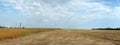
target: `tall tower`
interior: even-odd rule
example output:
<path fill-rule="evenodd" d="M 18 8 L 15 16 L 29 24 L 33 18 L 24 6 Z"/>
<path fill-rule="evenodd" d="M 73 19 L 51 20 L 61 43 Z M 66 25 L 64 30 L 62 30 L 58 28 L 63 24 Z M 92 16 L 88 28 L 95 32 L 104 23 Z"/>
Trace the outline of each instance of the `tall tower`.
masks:
<path fill-rule="evenodd" d="M 22 28 L 22 23 L 20 22 L 19 28 Z"/>

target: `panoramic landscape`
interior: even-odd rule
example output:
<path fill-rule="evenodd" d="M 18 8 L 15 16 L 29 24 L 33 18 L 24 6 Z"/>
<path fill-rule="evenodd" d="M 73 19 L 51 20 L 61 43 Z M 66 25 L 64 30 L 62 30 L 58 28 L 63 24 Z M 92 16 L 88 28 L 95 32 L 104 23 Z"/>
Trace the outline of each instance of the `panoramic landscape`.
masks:
<path fill-rule="evenodd" d="M 0 0 L 0 45 L 120 45 L 120 4 L 120 0 Z"/>

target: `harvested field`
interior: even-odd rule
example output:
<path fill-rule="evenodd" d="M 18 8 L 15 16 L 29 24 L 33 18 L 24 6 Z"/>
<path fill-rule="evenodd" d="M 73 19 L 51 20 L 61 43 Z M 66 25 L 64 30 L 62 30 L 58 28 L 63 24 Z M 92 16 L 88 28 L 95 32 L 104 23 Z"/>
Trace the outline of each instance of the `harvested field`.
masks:
<path fill-rule="evenodd" d="M 8 39 L 15 38 L 22 36 L 30 35 L 31 34 L 41 32 L 53 31 L 57 29 L 41 29 L 43 28 L 39 29 L 41 28 L 35 29 L 11 29 L 5 28 L 1 28 L 0 31 L 0 40 Z"/>
<path fill-rule="evenodd" d="M 99 30 L 92 30 L 94 31 L 88 30 L 83 31 L 85 30 L 54 30 L 56 31 L 43 32 L 30 35 L 14 39 L 9 39 L 1 41 L 0 40 L 0 45 L 120 45 L 120 31 L 105 31 L 101 30 L 103 31 Z"/>

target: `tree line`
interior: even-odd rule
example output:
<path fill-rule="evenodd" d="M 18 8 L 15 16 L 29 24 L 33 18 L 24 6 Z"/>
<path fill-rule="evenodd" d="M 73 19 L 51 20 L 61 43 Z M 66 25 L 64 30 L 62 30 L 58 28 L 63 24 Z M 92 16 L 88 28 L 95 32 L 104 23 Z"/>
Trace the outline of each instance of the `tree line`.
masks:
<path fill-rule="evenodd" d="M 1 28 L 7 28 L 9 27 L 1 26 L 0 27 Z"/>
<path fill-rule="evenodd" d="M 10 27 L 0 26 L 0 28 L 26 28 L 24 27 Z"/>
<path fill-rule="evenodd" d="M 105 28 L 94 28 L 91 30 L 120 30 L 120 28 L 112 28 L 109 27 Z"/>

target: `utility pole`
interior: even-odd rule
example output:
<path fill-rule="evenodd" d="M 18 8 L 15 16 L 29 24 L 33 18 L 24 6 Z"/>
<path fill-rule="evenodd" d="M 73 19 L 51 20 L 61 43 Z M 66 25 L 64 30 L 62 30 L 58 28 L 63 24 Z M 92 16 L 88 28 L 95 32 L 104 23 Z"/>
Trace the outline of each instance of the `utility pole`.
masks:
<path fill-rule="evenodd" d="M 20 22 L 19 28 L 22 28 L 22 23 Z"/>

